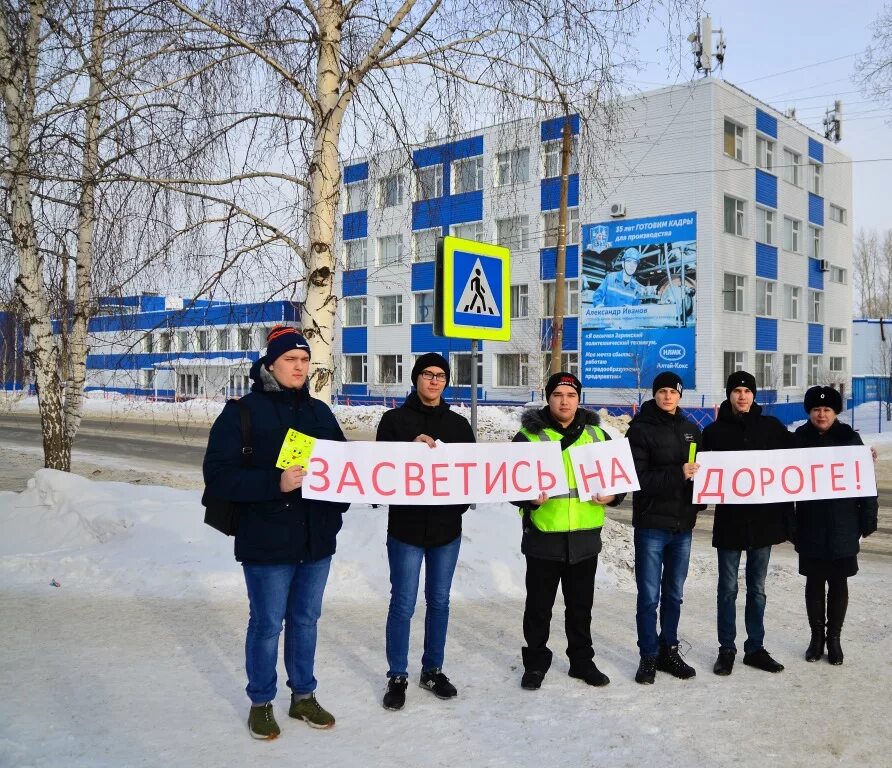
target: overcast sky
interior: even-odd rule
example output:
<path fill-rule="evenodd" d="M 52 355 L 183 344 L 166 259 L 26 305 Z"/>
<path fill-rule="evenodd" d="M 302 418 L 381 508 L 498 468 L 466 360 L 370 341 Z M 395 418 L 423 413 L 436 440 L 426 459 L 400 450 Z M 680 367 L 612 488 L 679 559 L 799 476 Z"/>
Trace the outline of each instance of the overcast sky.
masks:
<path fill-rule="evenodd" d="M 781 111 L 795 106 L 798 120 L 822 134 L 824 112 L 837 98 L 843 102 L 843 138 L 838 147 L 853 159 L 854 194 L 852 220 L 855 228 L 892 229 L 892 195 L 889 188 L 892 171 L 892 105 L 870 100 L 861 93 L 853 77 L 857 57 L 871 41 L 871 26 L 884 4 L 878 0 L 709 0 L 704 4 L 713 21 L 713 29 L 723 28 L 727 47 L 724 69 L 717 75 Z M 636 41 L 644 71 L 630 77 L 640 91 L 688 80 L 695 75 L 688 43 L 684 44 L 681 70 L 670 62 L 680 54 L 666 48 L 665 31 L 651 29 Z"/>

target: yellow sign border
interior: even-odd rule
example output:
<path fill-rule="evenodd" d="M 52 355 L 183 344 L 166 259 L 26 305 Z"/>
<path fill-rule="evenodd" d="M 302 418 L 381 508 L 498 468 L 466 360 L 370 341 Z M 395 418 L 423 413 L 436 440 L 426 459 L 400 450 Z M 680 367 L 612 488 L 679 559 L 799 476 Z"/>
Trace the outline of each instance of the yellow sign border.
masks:
<path fill-rule="evenodd" d="M 443 301 L 442 314 L 442 335 L 446 337 L 499 341 L 510 341 L 510 250 L 502 246 L 463 239 L 447 235 L 443 240 L 443 258 L 442 271 L 443 283 L 441 296 Z M 502 278 L 502 286 L 500 308 L 502 316 L 502 326 L 497 328 L 476 326 L 455 322 L 455 307 L 456 297 L 454 293 L 454 255 L 458 251 L 501 260 Z"/>

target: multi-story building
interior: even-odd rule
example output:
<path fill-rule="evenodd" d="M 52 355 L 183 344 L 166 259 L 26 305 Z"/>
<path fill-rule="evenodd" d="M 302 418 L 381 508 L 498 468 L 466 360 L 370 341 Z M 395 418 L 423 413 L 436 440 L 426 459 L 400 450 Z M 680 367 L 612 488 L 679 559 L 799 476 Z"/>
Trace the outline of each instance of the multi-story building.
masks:
<path fill-rule="evenodd" d="M 627 402 L 649 392 L 650 378 L 662 367 L 680 371 L 687 386 L 683 402 L 693 406 L 721 401 L 728 373 L 741 368 L 755 373 L 762 399 L 799 401 L 806 386 L 829 381 L 848 389 L 851 353 L 852 178 L 849 160 L 833 143 L 732 85 L 714 78 L 645 93 L 625 101 L 615 141 L 608 144 L 572 117 L 573 151 L 569 189 L 570 218 L 562 366 L 581 376 L 587 402 Z M 409 389 L 414 357 L 433 349 L 452 358 L 453 396 L 466 397 L 470 383 L 470 341 L 434 337 L 431 329 L 436 238 L 449 234 L 511 247 L 511 341 L 482 343 L 478 379 L 485 399 L 523 401 L 541 389 L 548 363 L 553 306 L 563 118 L 505 124 L 410 151 L 395 151 L 347 163 L 344 168 L 339 320 L 334 343 L 342 395 L 397 395 Z"/>

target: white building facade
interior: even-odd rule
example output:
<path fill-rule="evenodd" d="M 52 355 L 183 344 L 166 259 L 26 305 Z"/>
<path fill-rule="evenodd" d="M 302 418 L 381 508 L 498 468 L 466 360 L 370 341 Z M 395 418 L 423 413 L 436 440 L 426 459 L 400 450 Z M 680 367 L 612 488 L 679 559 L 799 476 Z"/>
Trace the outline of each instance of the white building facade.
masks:
<path fill-rule="evenodd" d="M 650 381 L 660 369 L 678 370 L 687 386 L 682 404 L 708 407 L 722 400 L 728 373 L 745 368 L 756 375 L 761 401 L 800 403 L 803 391 L 815 382 L 850 388 L 852 294 L 851 171 L 849 160 L 834 144 L 726 82 L 706 79 L 644 94 L 625 102 L 617 141 L 609 146 L 585 133 L 573 117 L 574 152 L 570 181 L 570 223 L 562 366 L 582 378 L 586 403 L 624 404 L 650 395 Z M 447 234 L 505 245 L 511 249 L 511 341 L 482 343 L 479 367 L 480 397 L 494 401 L 525 401 L 541 392 L 548 364 L 554 284 L 562 118 L 507 124 L 421 148 L 350 162 L 345 167 L 339 251 L 343 257 L 337 290 L 341 298 L 334 348 L 341 397 L 401 396 L 411 388 L 410 373 L 416 356 L 434 350 L 451 358 L 452 398 L 467 399 L 470 385 L 470 342 L 432 335 L 435 238 Z"/>

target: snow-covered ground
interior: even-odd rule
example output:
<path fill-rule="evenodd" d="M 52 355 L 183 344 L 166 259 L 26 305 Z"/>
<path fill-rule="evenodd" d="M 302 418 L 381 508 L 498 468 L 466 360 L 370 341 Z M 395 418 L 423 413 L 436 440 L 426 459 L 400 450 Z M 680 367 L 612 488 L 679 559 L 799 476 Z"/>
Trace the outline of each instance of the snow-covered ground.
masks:
<path fill-rule="evenodd" d="M 317 657 L 318 697 L 339 719 L 334 730 L 320 733 L 288 718 L 284 668 L 276 706 L 283 737 L 267 744 L 248 738 L 242 650 L 247 613 L 243 582 L 228 539 L 203 525 L 197 489 L 165 487 L 178 468 L 144 471 L 142 484 L 103 482 L 40 469 L 22 493 L 0 492 L 0 757 L 1 767 L 301 765 L 340 766 L 637 766 L 658 763 L 681 768 L 711 766 L 887 766 L 892 744 L 888 729 L 892 677 L 889 590 L 892 562 L 886 557 L 861 557 L 861 571 L 850 583 L 850 610 L 843 636 L 846 660 L 842 668 L 804 662 L 808 631 L 795 555 L 787 544 L 775 549 L 768 581 L 767 647 L 788 668 L 776 676 L 738 665 L 730 679 L 711 674 L 715 653 L 715 558 L 706 540 L 696 538 L 680 628 L 686 657 L 699 674 L 685 683 L 660 673 L 654 686 L 639 686 L 632 680 L 637 663 L 631 529 L 609 521 L 597 579 L 593 624 L 597 661 L 613 682 L 596 690 L 568 677 L 559 596 L 553 626 L 554 665 L 540 692 L 519 689 L 523 575 L 516 510 L 508 505 L 482 505 L 466 514 L 461 558 L 455 581 L 446 670 L 461 692 L 456 700 L 444 703 L 412 685 L 405 711 L 390 713 L 379 706 L 385 682 L 384 633 L 388 588 L 385 548 L 386 510 L 356 505 L 347 513 L 327 591 Z M 410 669 L 417 676 L 423 628 L 423 597 L 413 627 Z M 516 429 L 516 412 L 487 416 L 495 440 Z M 339 411 L 344 427 L 360 432 L 374 415 Z M 119 458 L 92 456 L 103 477 L 124 473 Z M 865 435 L 865 441 L 892 451 L 884 438 Z"/>

